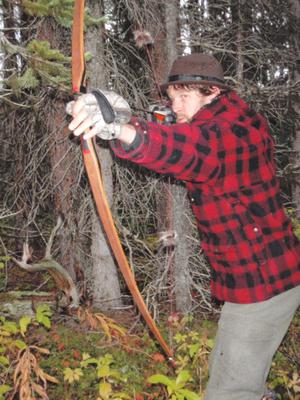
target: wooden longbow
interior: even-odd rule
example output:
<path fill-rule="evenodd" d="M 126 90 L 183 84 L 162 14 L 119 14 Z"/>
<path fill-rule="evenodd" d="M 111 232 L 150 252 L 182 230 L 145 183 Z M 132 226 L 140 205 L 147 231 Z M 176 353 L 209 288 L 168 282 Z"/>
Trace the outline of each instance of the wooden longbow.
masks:
<path fill-rule="evenodd" d="M 173 353 L 163 338 L 159 330 L 150 314 L 138 288 L 133 274 L 123 250 L 112 216 L 102 181 L 101 170 L 101 166 L 97 157 L 94 145 L 94 139 L 89 139 L 85 140 L 81 137 L 81 143 L 84 162 L 97 210 L 112 251 L 128 287 L 139 310 L 151 331 L 168 357 L 168 359 L 174 366 Z M 75 0 L 74 11 L 72 35 L 72 85 L 74 94 L 79 94 L 84 83 L 85 64 L 84 59 L 84 0 Z"/>

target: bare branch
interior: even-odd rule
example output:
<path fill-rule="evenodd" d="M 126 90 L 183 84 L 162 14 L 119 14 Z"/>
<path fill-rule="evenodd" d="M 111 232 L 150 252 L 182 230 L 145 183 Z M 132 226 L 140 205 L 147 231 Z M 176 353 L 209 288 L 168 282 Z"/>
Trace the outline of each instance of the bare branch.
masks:
<path fill-rule="evenodd" d="M 13 257 L 12 258 L 13 262 L 23 269 L 29 272 L 45 271 L 49 272 L 55 281 L 59 289 L 63 291 L 66 297 L 70 307 L 74 308 L 78 308 L 79 304 L 79 295 L 77 289 L 73 280 L 67 270 L 51 257 L 51 247 L 55 236 L 62 224 L 62 219 L 63 218 L 59 217 L 56 224 L 51 233 L 46 247 L 45 257 L 41 260 L 37 262 L 30 264 L 28 262 L 32 256 L 32 252 L 29 247 L 28 243 L 24 243 L 23 247 L 23 251 L 22 260 L 20 261 Z"/>
<path fill-rule="evenodd" d="M 51 258 L 51 250 L 53 243 L 54 237 L 55 239 L 56 234 L 63 224 L 63 221 L 61 216 L 59 215 L 57 219 L 57 222 L 50 235 L 49 239 L 47 243 L 45 254 L 45 258 Z"/>

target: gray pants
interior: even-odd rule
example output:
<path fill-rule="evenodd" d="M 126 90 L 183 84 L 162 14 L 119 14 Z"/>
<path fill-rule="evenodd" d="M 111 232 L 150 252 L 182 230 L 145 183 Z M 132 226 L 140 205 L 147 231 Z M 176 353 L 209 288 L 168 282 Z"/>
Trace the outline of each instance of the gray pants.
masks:
<path fill-rule="evenodd" d="M 273 357 L 287 331 L 296 310 L 300 303 L 300 286 L 294 288 L 263 302 L 248 304 L 225 303 L 222 310 L 214 349 L 210 358 L 210 377 L 206 391 L 205 400 L 260 400 L 265 392 L 265 384 L 270 368 Z"/>

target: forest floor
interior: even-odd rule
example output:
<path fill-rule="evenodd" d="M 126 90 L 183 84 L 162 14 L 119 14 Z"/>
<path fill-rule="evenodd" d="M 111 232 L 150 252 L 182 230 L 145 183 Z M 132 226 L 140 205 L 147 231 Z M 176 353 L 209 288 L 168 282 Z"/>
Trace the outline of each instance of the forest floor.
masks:
<path fill-rule="evenodd" d="M 162 310 L 159 326 L 165 339 L 174 351 L 176 363 L 175 370 L 169 363 L 161 350 L 133 308 L 110 316 L 95 312 L 86 305 L 72 312 L 40 303 L 33 303 L 34 312 L 31 317 L 21 316 L 14 319 L 10 316 L 0 317 L 0 399 L 18 399 L 81 400 L 85 399 L 106 400 L 112 399 L 149 400 L 193 400 L 202 399 L 208 376 L 208 357 L 213 345 L 217 318 L 216 314 L 200 314 L 194 317 L 183 317 L 174 313 L 170 315 Z M 268 381 L 268 386 L 277 393 L 277 398 L 281 400 L 300 400 L 300 312 L 298 312 L 283 342 L 274 359 Z M 39 289 L 53 291 L 53 284 L 46 273 L 31 274 L 16 267 L 5 275 L 6 283 L 5 291 L 29 291 Z M 1 288 L 4 278 L 4 271 L 0 271 L 0 280 Z"/>

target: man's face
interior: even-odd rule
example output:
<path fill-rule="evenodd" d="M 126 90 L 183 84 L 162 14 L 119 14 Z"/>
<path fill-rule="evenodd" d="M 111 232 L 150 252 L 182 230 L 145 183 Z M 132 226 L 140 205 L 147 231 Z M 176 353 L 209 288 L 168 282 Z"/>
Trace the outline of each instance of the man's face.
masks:
<path fill-rule="evenodd" d="M 172 86 L 168 86 L 167 93 L 171 102 L 171 106 L 174 113 L 176 114 L 177 120 L 180 123 L 189 122 L 194 115 L 204 106 L 209 103 L 220 93 L 220 89 L 217 87 L 213 87 L 213 93 L 207 96 L 202 94 L 196 89 L 175 88 Z"/>

